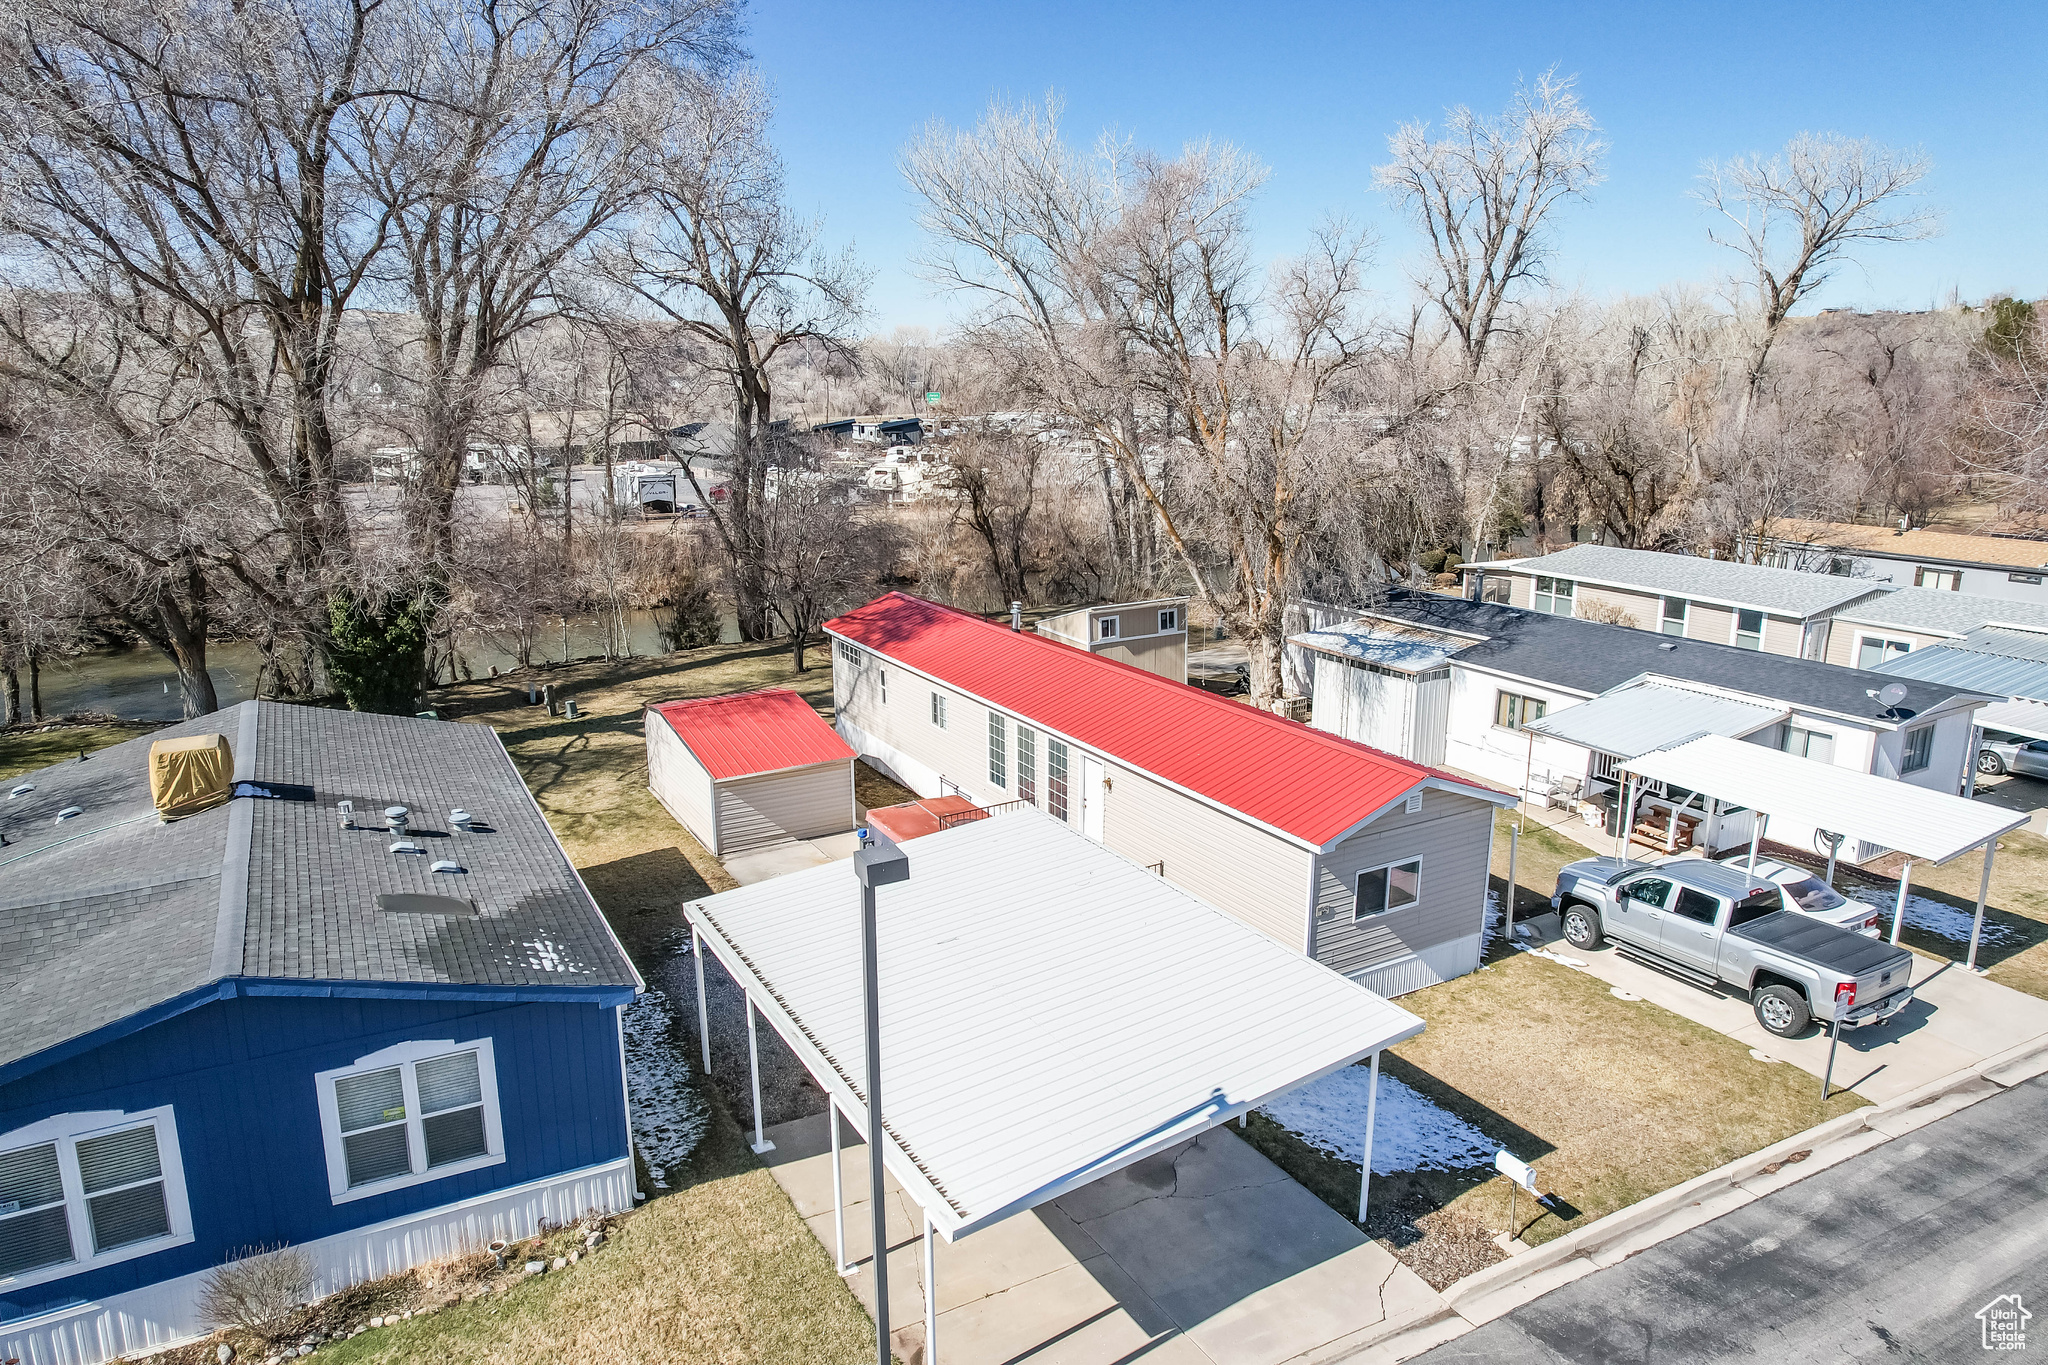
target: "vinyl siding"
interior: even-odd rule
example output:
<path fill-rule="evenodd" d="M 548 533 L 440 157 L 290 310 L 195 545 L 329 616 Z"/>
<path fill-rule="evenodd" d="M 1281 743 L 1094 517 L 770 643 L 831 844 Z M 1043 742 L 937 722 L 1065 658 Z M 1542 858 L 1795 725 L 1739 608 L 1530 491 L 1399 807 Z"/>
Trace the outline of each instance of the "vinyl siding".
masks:
<path fill-rule="evenodd" d="M 1627 614 L 1625 623 L 1640 629 L 1655 630 L 1659 628 L 1661 601 L 1659 596 L 1598 586 L 1580 581 L 1576 589 L 1575 615 L 1582 619 L 1605 619 L 1605 614 L 1595 617 L 1589 612 L 1602 609 L 1616 609 Z"/>
<path fill-rule="evenodd" d="M 652 711 L 645 713 L 650 788 L 673 817 L 706 849 L 716 852 L 717 834 L 714 822 L 712 783 L 708 772 L 662 717 Z"/>
<path fill-rule="evenodd" d="M 1689 609 L 1686 638 L 1722 644 L 1731 644 L 1733 640 L 1734 612 L 1729 608 L 1693 601 Z"/>
<path fill-rule="evenodd" d="M 1315 955 L 1318 961 L 1348 975 L 1409 954 L 1481 933 L 1489 860 L 1488 834 L 1494 809 L 1487 803 L 1450 792 L 1428 791 L 1418 814 L 1410 815 L 1399 804 L 1316 862 L 1317 913 Z M 1416 906 L 1354 921 L 1355 885 L 1359 871 L 1418 857 L 1421 861 L 1421 899 Z"/>
<path fill-rule="evenodd" d="M 1915 651 L 1945 642 L 1952 637 L 1930 635 L 1903 629 L 1864 625 L 1838 618 L 1832 622 L 1826 661 L 1845 667 L 1857 667 L 1861 636 L 1908 641 Z"/>
<path fill-rule="evenodd" d="M 842 680 L 838 675 L 855 673 L 841 662 L 835 665 L 835 693 L 838 701 L 837 728 L 850 745 L 923 797 L 937 797 L 957 788 L 970 799 L 985 805 L 1015 798 L 1014 723 L 1007 730 L 1011 760 L 1007 786 L 998 790 L 988 780 L 988 707 L 953 688 L 899 668 L 873 655 L 859 674 L 872 674 L 878 665 L 892 669 L 889 704 L 883 707 L 871 678 Z M 931 721 L 931 696 L 935 691 L 946 699 L 947 725 L 941 728 Z"/>
<path fill-rule="evenodd" d="M 1763 633 L 1763 646 L 1765 652 L 1799 658 L 1802 642 L 1802 623 L 1796 618 L 1766 614 Z"/>
<path fill-rule="evenodd" d="M 23 1316 L 84 1299 L 104 1297 L 219 1265 L 239 1248 L 310 1241 L 625 1156 L 628 1151 L 616 1013 L 595 1004 L 503 1004 L 428 1000 L 320 999 L 242 996 L 202 1006 L 0 1087 L 0 1133 L 61 1113 L 173 1106 L 195 1240 L 185 1245 L 16 1291 L 0 1291 L 5 1316 Z M 406 1040 L 449 1040 L 457 1043 L 492 1038 L 506 1161 L 337 1205 L 329 1189 L 314 1076 Z"/>
<path fill-rule="evenodd" d="M 853 798 L 849 763 L 839 762 L 789 772 L 729 781 L 718 785 L 719 847 L 713 851 L 722 855 L 793 839 L 805 839 L 844 832 L 854 827 Z"/>
<path fill-rule="evenodd" d="M 1178 682 L 1186 681 L 1186 634 L 1177 632 L 1123 641 L 1104 642 L 1096 646 L 1095 652 L 1102 656 L 1124 662 Z"/>
<path fill-rule="evenodd" d="M 1198 801 L 1113 761 L 1105 763 L 1111 786 L 1105 801 L 1104 845 L 1142 865 L 1163 864 L 1166 879 L 1297 951 L 1303 947 L 1309 852 L 1242 819 Z"/>

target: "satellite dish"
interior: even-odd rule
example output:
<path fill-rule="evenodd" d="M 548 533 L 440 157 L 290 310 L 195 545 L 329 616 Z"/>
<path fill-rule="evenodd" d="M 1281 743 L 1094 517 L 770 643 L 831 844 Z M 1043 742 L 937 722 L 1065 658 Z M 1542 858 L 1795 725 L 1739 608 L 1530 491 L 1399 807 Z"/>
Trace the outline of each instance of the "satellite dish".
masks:
<path fill-rule="evenodd" d="M 1880 689 L 1877 694 L 1877 699 L 1887 709 L 1897 708 L 1906 698 L 1908 690 L 1905 685 L 1898 683 L 1891 683 Z"/>

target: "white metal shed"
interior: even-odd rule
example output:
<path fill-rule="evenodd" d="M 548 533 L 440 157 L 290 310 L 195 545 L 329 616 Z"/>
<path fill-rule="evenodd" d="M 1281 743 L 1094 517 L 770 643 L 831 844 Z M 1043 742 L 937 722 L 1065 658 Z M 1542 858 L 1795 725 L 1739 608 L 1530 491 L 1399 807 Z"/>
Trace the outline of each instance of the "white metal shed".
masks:
<path fill-rule="evenodd" d="M 650 790 L 707 850 L 720 857 L 790 840 L 814 838 L 849 831 L 856 822 L 851 749 L 798 693 L 776 688 L 709 698 L 659 703 L 648 708 L 645 724 Z"/>

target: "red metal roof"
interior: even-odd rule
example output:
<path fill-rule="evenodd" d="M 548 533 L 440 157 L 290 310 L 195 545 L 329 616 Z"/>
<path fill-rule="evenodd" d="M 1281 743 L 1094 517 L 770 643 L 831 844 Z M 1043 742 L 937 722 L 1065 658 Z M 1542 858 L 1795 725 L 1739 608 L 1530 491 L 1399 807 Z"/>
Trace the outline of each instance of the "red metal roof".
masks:
<path fill-rule="evenodd" d="M 858 756 L 798 693 L 781 687 L 707 698 L 657 703 L 648 709 L 661 716 L 717 781 L 834 761 L 850 760 Z"/>
<path fill-rule="evenodd" d="M 1425 766 L 1098 655 L 902 593 L 890 593 L 827 623 L 825 629 L 1106 755 L 1321 848 L 1432 776 L 1476 793 L 1498 794 L 1483 783 Z"/>
<path fill-rule="evenodd" d="M 869 825 L 878 828 L 894 842 L 901 843 L 946 828 L 945 817 L 967 815 L 971 818 L 988 818 L 986 813 L 965 797 L 946 795 L 887 807 L 869 808 L 866 819 Z"/>

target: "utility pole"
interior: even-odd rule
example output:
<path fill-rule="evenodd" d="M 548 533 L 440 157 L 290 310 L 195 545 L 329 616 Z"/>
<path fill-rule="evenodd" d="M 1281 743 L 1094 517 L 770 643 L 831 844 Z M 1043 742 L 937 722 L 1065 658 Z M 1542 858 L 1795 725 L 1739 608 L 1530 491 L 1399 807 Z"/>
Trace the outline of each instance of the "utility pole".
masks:
<path fill-rule="evenodd" d="M 876 887 L 905 881 L 910 877 L 907 857 L 896 844 L 872 829 L 858 831 L 860 846 L 853 861 L 861 886 L 861 916 L 864 993 L 868 1147 L 878 1365 L 891 1365 L 887 1270 L 887 1230 L 882 1117 L 876 895 Z"/>

